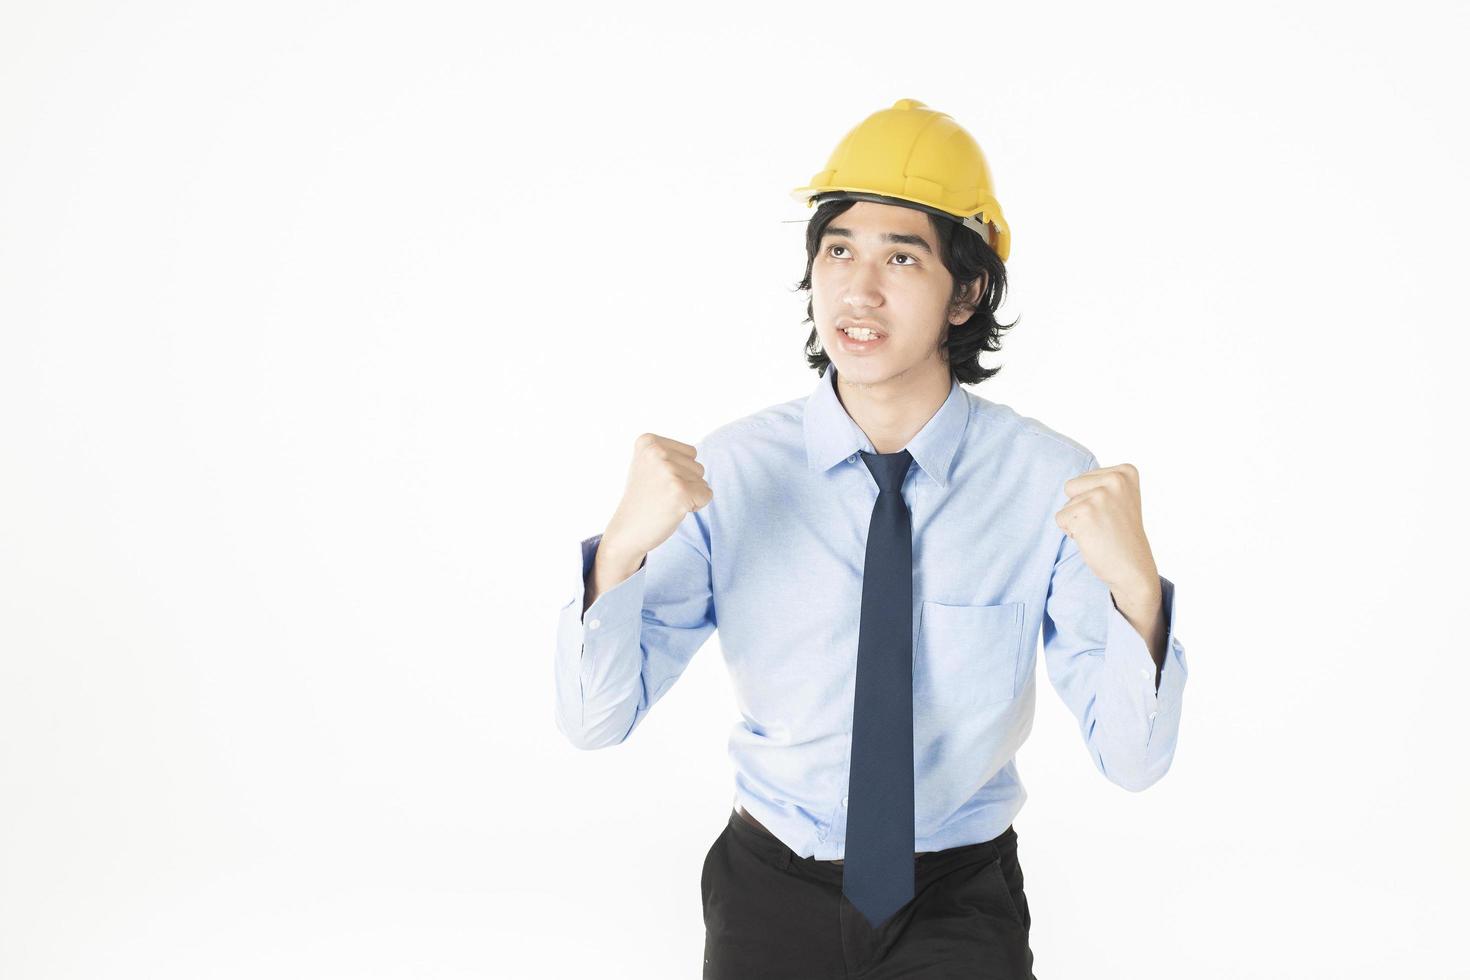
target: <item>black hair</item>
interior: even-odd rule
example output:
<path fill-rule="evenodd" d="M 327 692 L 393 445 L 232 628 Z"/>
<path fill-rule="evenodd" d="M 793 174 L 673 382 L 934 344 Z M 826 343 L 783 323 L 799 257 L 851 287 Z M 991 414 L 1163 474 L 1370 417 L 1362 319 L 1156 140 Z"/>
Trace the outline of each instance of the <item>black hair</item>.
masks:
<path fill-rule="evenodd" d="M 981 383 L 999 372 L 1000 367 L 984 368 L 979 363 L 979 352 L 999 352 L 1001 336 L 1020 320 L 1005 325 L 996 321 L 995 313 L 1004 298 L 1007 282 L 1005 265 L 997 253 L 974 231 L 949 218 L 929 213 L 930 224 L 939 242 L 938 252 L 954 283 L 950 303 L 959 302 L 968 287 L 983 275 L 986 281 L 973 314 L 961 324 L 949 324 L 946 342 L 941 347 L 941 354 L 949 363 L 952 377 L 967 385 Z M 823 234 L 833 219 L 856 203 L 855 198 L 821 201 L 807 224 L 806 241 L 807 260 L 804 278 L 794 288 L 810 292 L 812 268 Z M 808 363 L 823 378 L 831 362 L 826 351 L 820 348 L 818 333 L 814 325 L 804 347 Z M 812 303 L 809 297 L 805 322 L 814 323 Z"/>

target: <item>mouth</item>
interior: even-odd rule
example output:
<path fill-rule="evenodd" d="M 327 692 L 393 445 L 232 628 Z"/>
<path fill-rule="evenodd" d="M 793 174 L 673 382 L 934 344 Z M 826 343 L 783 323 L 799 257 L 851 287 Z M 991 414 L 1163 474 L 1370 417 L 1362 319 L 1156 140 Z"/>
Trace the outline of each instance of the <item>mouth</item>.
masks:
<path fill-rule="evenodd" d="M 882 338 L 886 335 L 871 322 L 844 319 L 838 321 L 837 326 L 838 331 L 850 339 L 859 342 L 870 342 Z"/>
<path fill-rule="evenodd" d="M 859 354 L 869 352 L 885 342 L 886 335 L 874 328 L 862 323 L 844 320 L 838 323 L 838 339 L 840 347 L 848 353 Z"/>

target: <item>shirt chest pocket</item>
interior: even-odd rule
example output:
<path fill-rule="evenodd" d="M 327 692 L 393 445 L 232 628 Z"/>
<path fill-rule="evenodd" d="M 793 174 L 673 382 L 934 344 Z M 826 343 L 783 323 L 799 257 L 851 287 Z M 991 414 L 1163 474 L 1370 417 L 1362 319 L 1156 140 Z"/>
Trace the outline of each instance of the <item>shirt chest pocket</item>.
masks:
<path fill-rule="evenodd" d="M 973 707 L 1014 699 L 1024 622 L 1024 601 L 992 605 L 952 605 L 926 600 L 922 603 L 914 666 L 915 699 L 932 704 Z"/>

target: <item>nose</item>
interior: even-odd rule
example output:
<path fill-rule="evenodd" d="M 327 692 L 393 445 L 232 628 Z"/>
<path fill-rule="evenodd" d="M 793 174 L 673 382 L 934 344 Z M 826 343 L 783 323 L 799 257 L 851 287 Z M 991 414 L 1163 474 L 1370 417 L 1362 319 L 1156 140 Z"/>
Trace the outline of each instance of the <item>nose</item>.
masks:
<path fill-rule="evenodd" d="M 882 298 L 876 287 L 876 274 L 865 267 L 859 266 L 851 272 L 842 294 L 843 303 L 854 316 L 861 318 L 866 311 L 881 306 Z"/>

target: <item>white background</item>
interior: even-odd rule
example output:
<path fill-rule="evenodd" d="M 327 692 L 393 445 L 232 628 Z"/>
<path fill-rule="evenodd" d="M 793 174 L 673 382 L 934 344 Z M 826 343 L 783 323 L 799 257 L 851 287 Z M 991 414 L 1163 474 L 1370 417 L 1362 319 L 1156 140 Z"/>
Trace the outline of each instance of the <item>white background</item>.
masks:
<path fill-rule="evenodd" d="M 724 742 L 737 714 L 715 636 L 632 740 L 596 753 L 572 749 L 552 723 L 554 622 L 576 581 L 579 539 L 603 530 L 621 494 L 635 436 L 649 430 L 691 443 L 719 424 L 809 392 L 817 377 L 804 363 L 802 209 L 790 201 L 852 124 L 903 97 L 955 116 L 983 144 L 1014 239 L 1001 375 L 974 389 L 1140 470 L 1146 527 L 1160 571 L 1178 584 L 1179 633 L 1192 669 L 1173 769 L 1143 794 L 1124 793 L 1092 768 L 1075 722 L 1042 677 L 1035 730 L 1018 760 L 1031 799 L 1017 819 L 1038 977 L 1470 977 L 1461 939 L 1467 900 L 1463 480 L 1467 239 L 1464 4 L 1017 4 L 741 6 L 8 2 L 0 21 L 0 978 L 696 977 L 702 955 L 700 862 L 727 819 L 734 789 Z"/>

